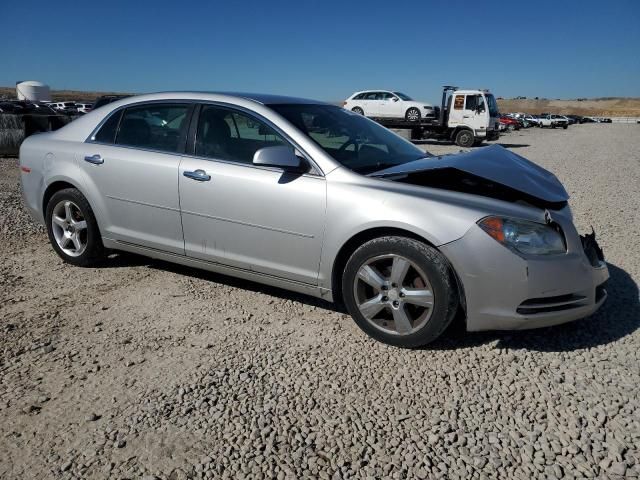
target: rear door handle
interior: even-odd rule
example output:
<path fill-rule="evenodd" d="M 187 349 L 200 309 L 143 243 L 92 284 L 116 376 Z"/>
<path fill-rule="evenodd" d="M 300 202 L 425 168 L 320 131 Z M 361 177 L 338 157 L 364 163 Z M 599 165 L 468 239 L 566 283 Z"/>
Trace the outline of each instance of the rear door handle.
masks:
<path fill-rule="evenodd" d="M 85 156 L 84 159 L 87 162 L 97 165 L 104 164 L 104 160 L 99 154 L 95 154 L 91 156 Z"/>
<path fill-rule="evenodd" d="M 199 169 L 198 169 L 194 171 L 184 171 L 183 174 L 185 177 L 198 181 L 209 181 L 212 177 L 206 173 L 206 171 Z"/>

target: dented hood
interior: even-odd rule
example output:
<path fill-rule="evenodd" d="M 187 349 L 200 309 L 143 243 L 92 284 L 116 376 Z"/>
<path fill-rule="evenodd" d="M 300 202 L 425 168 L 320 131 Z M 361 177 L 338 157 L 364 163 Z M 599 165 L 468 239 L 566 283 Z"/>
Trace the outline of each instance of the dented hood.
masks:
<path fill-rule="evenodd" d="M 555 175 L 530 161 L 498 145 L 493 145 L 483 148 L 479 148 L 468 152 L 451 155 L 425 158 L 388 168 L 369 174 L 373 177 L 392 177 L 432 170 L 454 169 L 474 175 L 524 193 L 532 197 L 548 202 L 566 202 L 570 196 Z"/>

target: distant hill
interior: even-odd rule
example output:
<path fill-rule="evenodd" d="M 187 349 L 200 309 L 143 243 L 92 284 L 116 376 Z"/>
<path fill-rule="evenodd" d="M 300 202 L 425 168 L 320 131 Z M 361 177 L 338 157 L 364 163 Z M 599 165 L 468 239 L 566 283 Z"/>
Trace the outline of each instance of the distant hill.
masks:
<path fill-rule="evenodd" d="M 499 110 L 506 113 L 511 112 L 524 112 L 533 114 L 537 114 L 547 112 L 561 114 L 571 114 L 587 116 L 598 116 L 621 117 L 629 116 L 634 117 L 640 117 L 640 98 L 621 98 L 609 97 L 611 98 L 576 100 L 546 100 L 524 99 L 510 99 L 498 100 Z"/>
<path fill-rule="evenodd" d="M 556 100 L 510 99 L 498 100 L 500 112 L 523 112 L 535 114 L 546 112 L 561 114 L 571 114 L 591 116 L 625 116 L 640 117 L 640 98 L 609 97 L 605 98 L 579 100 Z M 127 94 L 120 92 L 100 92 L 65 90 L 52 90 L 52 101 L 66 101 L 93 102 L 99 96 L 111 94 Z M 14 99 L 16 95 L 15 87 L 0 87 L 0 98 Z M 334 102 L 340 105 L 341 102 Z"/>

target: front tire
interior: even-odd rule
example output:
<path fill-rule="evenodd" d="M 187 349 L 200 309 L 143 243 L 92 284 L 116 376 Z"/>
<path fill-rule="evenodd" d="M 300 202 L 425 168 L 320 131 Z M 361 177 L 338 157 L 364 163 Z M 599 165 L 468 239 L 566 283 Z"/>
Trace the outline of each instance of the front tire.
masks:
<path fill-rule="evenodd" d="M 406 112 L 405 115 L 405 120 L 411 122 L 419 122 L 421 118 L 421 115 L 420 110 L 414 107 L 410 107 Z"/>
<path fill-rule="evenodd" d="M 45 218 L 48 235 L 51 245 L 58 255 L 66 262 L 77 266 L 86 267 L 94 265 L 104 260 L 106 255 L 97 223 L 91 207 L 85 197 L 76 188 L 68 188 L 56 192 L 50 199 L 46 207 Z"/>
<path fill-rule="evenodd" d="M 459 146 L 465 148 L 469 148 L 473 146 L 475 139 L 473 132 L 467 129 L 461 129 L 456 135 L 455 139 L 455 143 Z"/>
<path fill-rule="evenodd" d="M 346 264 L 342 281 L 342 292 L 346 307 L 358 326 L 371 337 L 381 342 L 400 347 L 412 348 L 428 344 L 440 336 L 454 317 L 458 307 L 458 298 L 452 273 L 445 257 L 434 248 L 416 240 L 404 237 L 390 236 L 377 238 L 365 243 L 354 252 Z"/>

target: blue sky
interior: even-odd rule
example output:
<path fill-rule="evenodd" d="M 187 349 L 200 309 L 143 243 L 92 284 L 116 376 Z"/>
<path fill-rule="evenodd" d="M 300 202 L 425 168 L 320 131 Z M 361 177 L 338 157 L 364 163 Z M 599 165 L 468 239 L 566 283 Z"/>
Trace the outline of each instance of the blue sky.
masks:
<path fill-rule="evenodd" d="M 140 92 L 190 89 L 265 92 L 309 97 L 324 100 L 341 100 L 356 90 L 372 88 L 396 89 L 427 101 L 438 102 L 441 84 L 489 88 L 498 96 L 512 97 L 518 95 L 558 98 L 614 96 L 640 96 L 640 0 L 499 2 L 395 1 L 242 1 L 205 2 L 132 0 L 100 2 L 9 1 L 2 6 L 3 25 L 0 46 L 0 85 L 11 86 L 18 80 L 42 80 L 56 89 L 102 90 Z"/>

